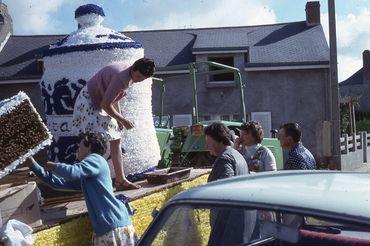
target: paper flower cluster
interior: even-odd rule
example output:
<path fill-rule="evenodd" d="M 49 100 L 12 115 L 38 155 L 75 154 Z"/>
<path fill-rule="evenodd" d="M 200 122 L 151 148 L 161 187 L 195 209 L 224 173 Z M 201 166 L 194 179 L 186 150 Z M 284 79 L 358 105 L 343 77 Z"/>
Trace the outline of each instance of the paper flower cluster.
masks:
<path fill-rule="evenodd" d="M 6 99 L 0 102 L 0 178 L 4 176 L 17 166 L 23 162 L 29 157 L 35 154 L 40 150 L 48 145 L 50 145 L 52 137 L 27 95 L 20 91 L 18 94 L 8 99 Z"/>

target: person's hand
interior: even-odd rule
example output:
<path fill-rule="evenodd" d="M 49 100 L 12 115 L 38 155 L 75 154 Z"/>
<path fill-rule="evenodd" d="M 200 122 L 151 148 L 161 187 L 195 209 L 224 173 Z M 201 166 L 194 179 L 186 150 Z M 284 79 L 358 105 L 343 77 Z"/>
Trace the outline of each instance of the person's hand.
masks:
<path fill-rule="evenodd" d="M 236 138 L 234 144 L 234 148 L 240 152 L 244 152 L 243 151 L 242 145 L 241 147 L 242 142 L 241 138 L 237 137 L 239 138 Z"/>
<path fill-rule="evenodd" d="M 118 126 L 121 131 L 124 127 L 123 123 L 121 121 L 117 121 Z"/>
<path fill-rule="evenodd" d="M 118 125 L 120 128 L 121 129 L 123 129 L 123 127 L 127 129 L 128 130 L 133 128 L 134 126 L 134 124 L 130 121 L 125 119 L 121 121 L 117 121 L 119 122 Z"/>
<path fill-rule="evenodd" d="M 253 164 L 249 166 L 249 167 L 250 170 L 248 171 L 259 172 L 259 168 L 258 164 Z"/>
<path fill-rule="evenodd" d="M 44 166 L 45 171 L 52 172 L 54 168 L 54 163 L 50 161 L 48 161 Z"/>
<path fill-rule="evenodd" d="M 237 148 L 239 148 L 241 143 L 241 139 L 238 137 L 237 137 L 234 142 L 234 146 Z"/>
<path fill-rule="evenodd" d="M 25 163 L 29 168 L 33 167 L 34 164 L 33 164 L 35 161 L 33 157 L 31 156 L 29 157 L 28 157 Z"/>

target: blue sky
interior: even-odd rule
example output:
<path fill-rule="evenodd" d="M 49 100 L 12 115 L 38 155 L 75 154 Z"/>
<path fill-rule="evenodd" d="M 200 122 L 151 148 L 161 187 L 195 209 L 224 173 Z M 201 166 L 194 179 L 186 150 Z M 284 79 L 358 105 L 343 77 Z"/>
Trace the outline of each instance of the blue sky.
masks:
<path fill-rule="evenodd" d="M 101 1 L 93 0 L 89 1 L 77 0 L 2 0 L 7 5 L 13 18 L 15 34 L 21 35 L 38 34 L 66 34 L 75 30 L 77 25 L 74 19 L 74 11 L 80 4 L 93 3 L 101 5 L 104 9 L 106 18 L 103 24 L 108 27 L 121 31 L 128 30 L 135 30 L 206 27 L 223 26 L 256 25 L 283 22 L 300 21 L 305 19 L 305 8 L 306 0 L 105 0 Z M 370 0 L 336 0 L 339 82 L 345 79 L 362 67 L 362 51 L 370 48 Z M 327 1 L 320 1 L 321 7 L 321 21 L 325 31 L 327 32 Z"/>

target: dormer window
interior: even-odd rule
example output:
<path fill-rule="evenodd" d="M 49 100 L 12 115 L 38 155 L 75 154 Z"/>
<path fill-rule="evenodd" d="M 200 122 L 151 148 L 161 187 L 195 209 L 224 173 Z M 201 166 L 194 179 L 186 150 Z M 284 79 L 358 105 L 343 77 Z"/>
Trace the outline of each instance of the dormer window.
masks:
<path fill-rule="evenodd" d="M 219 63 L 230 66 L 234 67 L 234 57 L 232 56 L 219 56 L 217 57 L 209 57 L 208 60 L 210 61 Z M 234 74 L 232 73 L 226 73 L 222 74 L 218 74 L 210 76 L 210 81 L 215 81 L 219 82 L 224 81 L 234 81 Z M 220 70 L 211 66 L 211 71 L 214 70 Z"/>

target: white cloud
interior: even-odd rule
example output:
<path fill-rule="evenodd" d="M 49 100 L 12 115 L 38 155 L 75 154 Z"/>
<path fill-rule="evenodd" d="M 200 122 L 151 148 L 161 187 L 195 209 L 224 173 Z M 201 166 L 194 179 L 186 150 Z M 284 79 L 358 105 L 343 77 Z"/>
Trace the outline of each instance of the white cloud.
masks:
<path fill-rule="evenodd" d="M 346 48 L 351 46 L 355 42 L 364 37 L 369 41 L 370 35 L 370 10 L 366 8 L 363 8 L 360 13 L 356 15 L 352 13 L 345 16 L 336 15 L 337 40 L 338 48 Z M 328 13 L 324 13 L 321 17 L 322 23 L 326 37 L 328 38 Z"/>
<path fill-rule="evenodd" d="M 370 11 L 365 7 L 358 15 L 350 14 L 343 18 L 338 18 L 337 27 L 337 32 L 339 33 L 338 46 L 341 47 L 348 47 L 353 44 L 353 42 L 360 38 L 365 37 L 370 37 Z"/>
<path fill-rule="evenodd" d="M 276 23 L 276 17 L 274 12 L 271 8 L 267 6 L 266 1 L 246 0 L 220 0 L 216 1 L 210 0 L 204 0 L 200 1 L 192 0 L 178 2 L 177 6 L 173 6 L 173 1 L 169 0 L 153 0 L 151 1 L 145 2 L 145 7 L 138 12 L 147 21 L 144 21 L 150 25 L 139 25 L 141 29 L 157 29 L 180 28 L 214 27 L 223 26 L 254 25 Z M 172 11 L 168 13 L 168 6 L 171 6 Z"/>
<path fill-rule="evenodd" d="M 137 26 L 135 25 L 127 25 L 124 29 L 123 31 L 137 31 L 141 29 Z"/>
<path fill-rule="evenodd" d="M 356 56 L 346 55 L 338 55 L 338 81 L 341 82 L 348 78 L 361 68 L 363 64 L 362 59 L 362 53 L 361 53 Z"/>
<path fill-rule="evenodd" d="M 338 78 L 339 82 L 345 80 L 362 67 L 362 52 L 366 49 L 370 49 L 370 10 L 364 7 L 358 14 L 351 13 L 347 15 L 336 15 L 336 26 L 338 58 Z M 325 35 L 329 43 L 328 18 L 328 13 L 321 14 L 321 20 Z"/>
<path fill-rule="evenodd" d="M 62 23 L 58 22 L 53 15 L 58 12 L 58 11 L 63 4 L 75 2 L 80 2 L 75 0 L 12 0 L 4 1 L 8 8 L 13 20 L 13 24 L 15 33 L 24 34 L 48 34 L 58 32 L 58 28 Z"/>

